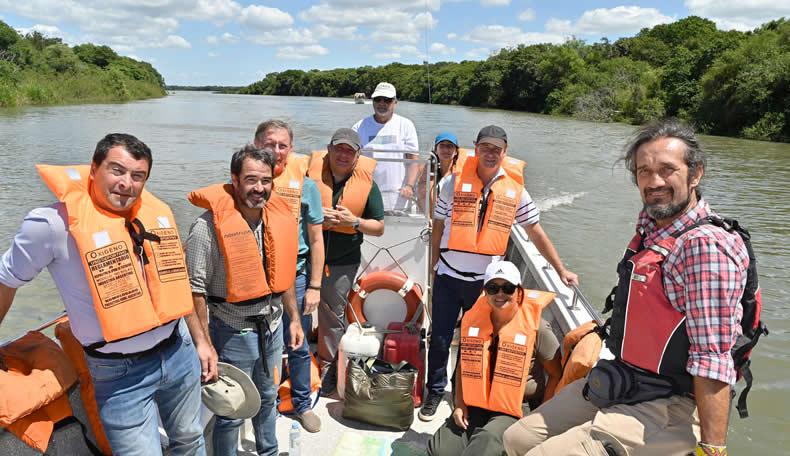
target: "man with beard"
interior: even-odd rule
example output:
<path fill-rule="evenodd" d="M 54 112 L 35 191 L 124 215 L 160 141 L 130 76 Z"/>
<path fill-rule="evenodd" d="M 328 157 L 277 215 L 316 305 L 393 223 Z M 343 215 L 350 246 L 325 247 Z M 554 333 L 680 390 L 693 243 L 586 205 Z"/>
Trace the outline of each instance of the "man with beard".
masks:
<path fill-rule="evenodd" d="M 274 173 L 274 190 L 289 203 L 299 225 L 299 243 L 295 289 L 298 308 L 303 331 L 307 334 L 312 330 L 312 314 L 318 306 L 320 298 L 321 278 L 324 260 L 324 248 L 322 231 L 323 215 L 321 196 L 315 181 L 306 176 L 309 157 L 293 153 L 293 131 L 287 123 L 279 120 L 266 120 L 257 127 L 254 142 L 256 147 L 270 149 L 275 153 L 278 161 Z M 306 339 L 296 350 L 287 349 L 288 361 L 288 370 L 291 382 L 291 395 L 294 411 L 303 428 L 309 432 L 319 432 L 321 425 L 320 418 L 311 410 L 311 357 L 309 344 Z M 290 319 L 285 313 L 283 337 L 286 342 L 290 340 Z"/>
<path fill-rule="evenodd" d="M 208 210 L 197 218 L 190 229 L 186 254 L 195 311 L 202 330 L 208 334 L 220 361 L 232 364 L 249 375 L 260 393 L 262 407 L 252 419 L 258 455 L 278 455 L 278 446 L 276 436 L 276 399 L 283 344 L 282 314 L 284 307 L 290 318 L 290 347 L 294 349 L 302 345 L 303 333 L 297 308 L 294 286 L 298 243 L 296 222 L 287 201 L 272 191 L 273 173 L 277 159 L 272 151 L 248 145 L 233 154 L 231 161 L 231 184 L 217 184 L 191 192 L 188 197 L 192 203 Z M 243 420 L 217 416 L 213 432 L 214 454 L 225 455 L 236 454 L 239 429 Z M 209 360 L 214 366 L 217 361 L 216 355 Z M 209 372 L 216 372 L 216 367 L 210 365 Z M 207 318 L 207 301 L 210 319 Z"/>
<path fill-rule="evenodd" d="M 703 197 L 699 186 L 705 170 L 705 156 L 691 127 L 672 119 L 663 119 L 640 129 L 627 147 L 623 159 L 638 188 L 644 205 L 637 223 L 637 232 L 618 267 L 619 282 L 607 304 L 613 306 L 606 343 L 616 360 L 601 360 L 585 379 L 580 379 L 559 391 L 553 399 L 509 428 L 503 436 L 508 455 L 688 455 L 696 449 L 696 455 L 726 455 L 726 439 L 731 389 L 737 378 L 731 350 L 739 334 L 743 308 L 740 301 L 747 280 L 748 252 L 740 236 L 716 225 L 717 217 Z M 606 387 L 636 377 L 635 388 L 620 394 Z"/>
<path fill-rule="evenodd" d="M 412 154 L 406 154 L 392 151 L 416 152 L 418 148 L 418 140 L 416 130 L 412 121 L 393 112 L 398 103 L 395 86 L 386 82 L 381 82 L 376 87 L 371 97 L 375 113 L 359 121 L 351 128 L 360 134 L 363 150 L 379 150 L 383 152 L 364 152 L 363 155 L 377 159 L 398 158 L 417 158 Z M 380 161 L 373 174 L 373 178 L 381 190 L 385 210 L 401 210 L 408 209 L 408 205 L 415 195 L 415 188 L 420 171 L 418 163 L 404 165 L 403 163 Z"/>

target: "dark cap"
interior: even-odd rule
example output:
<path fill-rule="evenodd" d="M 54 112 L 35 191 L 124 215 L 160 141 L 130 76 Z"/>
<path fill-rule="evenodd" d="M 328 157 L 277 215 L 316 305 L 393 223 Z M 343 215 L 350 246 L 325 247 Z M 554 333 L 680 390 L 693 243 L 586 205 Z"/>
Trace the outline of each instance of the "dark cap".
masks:
<path fill-rule="evenodd" d="M 359 151 L 361 147 L 361 139 L 358 133 L 352 129 L 348 128 L 340 128 L 333 134 L 330 141 L 330 145 L 335 145 L 343 143 L 347 144 L 351 146 L 357 151 Z"/>
<path fill-rule="evenodd" d="M 507 145 L 507 136 L 505 131 L 500 126 L 490 125 L 482 128 L 479 132 L 475 144 L 488 143 L 503 148 Z"/>

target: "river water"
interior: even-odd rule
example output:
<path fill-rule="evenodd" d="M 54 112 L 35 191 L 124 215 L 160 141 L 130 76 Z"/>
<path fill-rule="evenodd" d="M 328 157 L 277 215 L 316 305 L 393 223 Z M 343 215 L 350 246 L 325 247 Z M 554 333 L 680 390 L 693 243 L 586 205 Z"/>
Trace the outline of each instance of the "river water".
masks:
<path fill-rule="evenodd" d="M 88 105 L 0 110 L 0 251 L 7 249 L 25 214 L 32 208 L 50 204 L 55 200 L 35 171 L 34 164 L 88 164 L 97 140 L 110 132 L 132 133 L 151 146 L 155 160 L 147 188 L 172 207 L 183 238 L 200 210 L 190 205 L 185 196 L 189 190 L 229 179 L 229 160 L 234 148 L 251 141 L 258 122 L 275 117 L 288 122 L 294 129 L 296 151 L 323 149 L 335 128 L 348 127 L 373 111 L 371 106 L 340 99 L 223 95 L 200 92 L 178 92 L 166 98 L 115 105 Z M 567 266 L 580 275 L 581 288 L 593 303 L 601 303 L 615 281 L 615 265 L 632 235 L 640 203 L 638 192 L 617 158 L 633 127 L 619 124 L 598 124 L 545 116 L 494 110 L 400 102 L 395 111 L 415 121 L 422 151 L 430 149 L 432 138 L 443 129 L 455 131 L 462 146 L 471 147 L 479 127 L 495 123 L 507 130 L 511 155 L 527 161 L 526 186 L 542 211 L 541 222 Z M 752 360 L 756 382 L 749 397 L 751 417 L 741 421 L 734 412 L 730 425 L 729 444 L 730 454 L 790 455 L 790 353 L 790 250 L 787 246 L 790 234 L 790 145 L 712 137 L 701 138 L 710 156 L 703 182 L 704 196 L 719 214 L 738 218 L 751 231 L 758 259 L 764 303 L 763 317 L 772 333 L 762 340 Z M 46 270 L 30 284 L 21 288 L 0 330 L 1 341 L 51 319 L 64 310 L 60 297 Z"/>

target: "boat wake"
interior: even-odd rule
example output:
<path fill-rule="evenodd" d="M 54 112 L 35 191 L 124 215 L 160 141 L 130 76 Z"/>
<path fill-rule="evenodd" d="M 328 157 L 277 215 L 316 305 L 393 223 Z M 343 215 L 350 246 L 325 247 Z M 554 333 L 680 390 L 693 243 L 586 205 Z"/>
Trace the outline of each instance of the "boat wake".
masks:
<path fill-rule="evenodd" d="M 577 193 L 572 193 L 564 194 L 536 201 L 536 205 L 540 211 L 548 211 L 552 208 L 559 206 L 566 205 L 571 205 L 575 199 L 582 197 L 587 194 L 584 192 L 579 192 Z"/>

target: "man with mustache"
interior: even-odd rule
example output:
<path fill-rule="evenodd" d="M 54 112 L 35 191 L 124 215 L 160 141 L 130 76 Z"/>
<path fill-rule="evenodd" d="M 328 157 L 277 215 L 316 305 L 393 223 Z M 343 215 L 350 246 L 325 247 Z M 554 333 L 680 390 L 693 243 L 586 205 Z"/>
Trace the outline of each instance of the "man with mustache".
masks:
<path fill-rule="evenodd" d="M 195 311 L 201 330 L 208 334 L 216 354 L 209 359 L 203 371 L 216 375 L 216 360 L 232 364 L 247 373 L 256 385 L 261 397 L 261 409 L 252 419 L 258 455 L 278 455 L 276 434 L 276 401 L 283 346 L 282 314 L 284 308 L 290 319 L 290 348 L 294 349 L 302 345 L 303 333 L 297 307 L 294 286 L 298 245 L 296 221 L 288 203 L 272 190 L 274 169 L 277 161 L 273 151 L 248 145 L 233 154 L 231 161 L 231 184 L 217 184 L 191 192 L 189 196 L 191 203 L 208 210 L 195 220 L 190 229 L 186 253 Z M 236 455 L 239 429 L 243 420 L 217 416 L 213 432 L 213 448 L 216 455 Z"/>
<path fill-rule="evenodd" d="M 432 241 L 432 257 L 435 274 L 432 299 L 433 318 L 429 348 L 426 388 L 427 396 L 418 416 L 423 422 L 432 420 L 444 394 L 447 381 L 446 367 L 451 343 L 459 311 L 468 311 L 474 304 L 482 291 L 484 274 L 488 265 L 499 260 L 504 255 L 513 223 L 521 225 L 544 258 L 549 261 L 565 284 L 577 283 L 576 275 L 564 267 L 553 245 L 539 223 L 539 212 L 526 189 L 506 171 L 503 162 L 507 155 L 507 134 L 501 127 L 491 125 L 480 129 L 475 144 L 475 154 L 467 157 L 463 166 L 440 181 L 438 198 L 434 206 L 434 223 Z"/>
<path fill-rule="evenodd" d="M 319 329 L 318 354 L 322 377 L 322 395 L 330 395 L 337 389 L 337 353 L 338 345 L 346 327 L 346 306 L 348 293 L 354 281 L 361 259 L 361 247 L 364 235 L 381 236 L 384 232 L 384 210 L 380 191 L 373 179 L 373 171 L 377 165 L 375 160 L 360 155 L 361 141 L 359 135 L 353 129 L 341 128 L 334 133 L 327 147 L 327 152 L 315 151 L 307 175 L 316 182 L 320 190 L 324 214 L 324 227 L 325 265 L 320 294 L 321 302 L 318 309 Z"/>
<path fill-rule="evenodd" d="M 418 140 L 416 130 L 411 120 L 394 113 L 395 108 L 398 103 L 395 86 L 386 82 L 381 82 L 376 87 L 371 97 L 374 110 L 373 114 L 357 122 L 352 128 L 359 134 L 362 141 L 362 149 L 367 150 L 362 154 L 376 159 L 395 158 L 417 158 L 412 154 L 406 154 L 392 151 L 416 152 L 418 148 Z M 415 196 L 415 191 L 420 169 L 417 163 L 407 164 L 383 161 L 378 163 L 373 175 L 374 180 L 378 185 L 382 193 L 385 210 L 407 210 L 409 203 Z M 366 152 L 370 150 L 383 152 Z"/>
<path fill-rule="evenodd" d="M 200 363 L 195 347 L 203 358 L 208 356 L 206 336 L 188 320 L 191 337 L 180 317 L 191 319 L 192 307 L 184 260 L 175 220 L 169 207 L 144 189 L 150 175 L 153 161 L 150 147 L 130 134 L 115 133 L 107 135 L 97 143 L 90 166 L 61 166 L 37 165 L 38 171 L 60 202 L 33 210 L 26 216 L 12 246 L 0 259 L 0 322 L 12 303 L 17 288 L 31 281 L 47 267 L 62 297 L 73 335 L 83 348 L 103 429 L 113 453 L 120 455 L 161 455 L 161 443 L 157 425 L 157 410 L 170 439 L 169 452 L 176 455 L 202 455 L 206 453 L 200 420 Z"/>
<path fill-rule="evenodd" d="M 745 310 L 741 302 L 747 282 L 748 252 L 741 236 L 715 224 L 718 217 L 702 197 L 700 185 L 705 169 L 705 155 L 692 129 L 679 121 L 664 118 L 640 129 L 626 148 L 623 159 L 638 188 L 643 204 L 635 235 L 617 269 L 620 281 L 607 302 L 607 308 L 613 308 L 606 343 L 616 360 L 600 360 L 586 378 L 578 380 L 559 391 L 551 401 L 507 430 L 503 438 L 509 455 L 689 455 L 696 450 L 697 455 L 726 455 L 726 438 L 732 386 L 738 379 L 731 350 L 741 332 L 740 322 Z M 614 372 L 612 385 L 637 376 L 639 388 L 618 394 L 608 389 L 598 372 Z"/>

